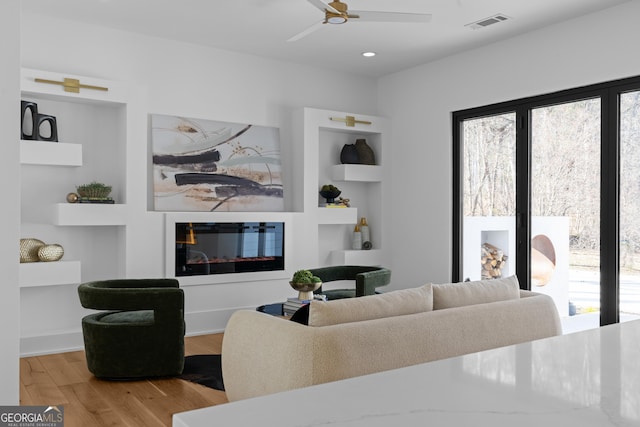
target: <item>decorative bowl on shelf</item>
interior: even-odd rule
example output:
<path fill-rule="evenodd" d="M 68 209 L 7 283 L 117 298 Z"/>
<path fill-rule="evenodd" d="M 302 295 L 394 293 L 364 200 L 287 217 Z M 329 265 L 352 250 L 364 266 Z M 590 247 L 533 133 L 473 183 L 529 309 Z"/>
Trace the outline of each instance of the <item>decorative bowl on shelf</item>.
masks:
<path fill-rule="evenodd" d="M 341 191 L 336 189 L 337 190 L 321 190 L 319 193 L 322 197 L 326 199 L 326 203 L 335 203 L 335 198 L 339 196 L 341 193 Z"/>
<path fill-rule="evenodd" d="M 38 257 L 40 261 L 47 262 L 51 262 L 60 260 L 64 254 L 64 249 L 61 245 L 57 244 L 46 244 L 38 249 Z"/>
<path fill-rule="evenodd" d="M 43 241 L 33 238 L 21 238 L 20 241 L 20 263 L 39 262 L 38 253 L 39 249 L 45 245 Z"/>
<path fill-rule="evenodd" d="M 314 298 L 313 292 L 318 289 L 319 289 L 323 282 L 303 283 L 296 283 L 291 280 L 290 285 L 294 290 L 298 291 L 298 299 L 302 301 L 306 301 L 313 300 Z"/>

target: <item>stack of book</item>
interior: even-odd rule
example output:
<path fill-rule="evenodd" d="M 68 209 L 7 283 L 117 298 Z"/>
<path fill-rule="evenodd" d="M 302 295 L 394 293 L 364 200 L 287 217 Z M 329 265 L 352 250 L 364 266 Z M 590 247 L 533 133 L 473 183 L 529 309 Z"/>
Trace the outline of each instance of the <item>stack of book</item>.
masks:
<path fill-rule="evenodd" d="M 301 300 L 295 297 L 287 298 L 287 301 L 283 305 L 283 312 L 285 316 L 291 316 L 300 308 L 305 305 L 310 303 L 310 300 Z"/>

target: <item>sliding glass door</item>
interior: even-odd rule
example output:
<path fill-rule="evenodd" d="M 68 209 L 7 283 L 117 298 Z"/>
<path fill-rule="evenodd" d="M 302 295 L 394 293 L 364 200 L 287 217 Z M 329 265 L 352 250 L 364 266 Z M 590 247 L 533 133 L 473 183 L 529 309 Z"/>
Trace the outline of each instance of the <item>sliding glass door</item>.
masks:
<path fill-rule="evenodd" d="M 598 327 L 600 323 L 600 192 L 601 170 L 601 108 L 600 97 L 584 100 L 535 108 L 530 111 L 531 147 L 531 167 L 530 171 L 531 199 L 530 289 L 552 296 L 564 321 L 564 332 Z"/>
<path fill-rule="evenodd" d="M 511 112 L 502 114 L 467 120 L 462 123 L 464 137 L 463 180 L 464 191 L 463 195 L 464 235 L 464 255 L 463 276 L 465 280 L 476 280 L 503 277 L 515 274 L 515 259 L 509 261 L 509 254 L 515 250 L 515 198 L 516 194 L 515 179 L 515 132 L 516 114 Z"/>
<path fill-rule="evenodd" d="M 620 262 L 620 320 L 625 321 L 640 318 L 640 91 L 621 93 L 620 100 L 620 236 L 619 242 Z"/>
<path fill-rule="evenodd" d="M 551 295 L 562 318 L 564 331 L 570 332 L 640 317 L 640 77 L 636 77 L 453 113 L 453 201 L 453 281 L 460 281 L 502 277 L 516 273 L 522 288 Z"/>

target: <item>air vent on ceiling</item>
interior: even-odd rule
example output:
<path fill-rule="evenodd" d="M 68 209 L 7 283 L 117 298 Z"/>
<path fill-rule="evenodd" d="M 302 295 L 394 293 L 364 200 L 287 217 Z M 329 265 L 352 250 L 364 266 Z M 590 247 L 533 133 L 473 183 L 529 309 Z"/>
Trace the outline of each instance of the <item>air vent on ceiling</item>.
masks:
<path fill-rule="evenodd" d="M 502 22 L 506 21 L 510 19 L 509 17 L 503 14 L 497 14 L 490 17 L 485 18 L 475 22 L 465 25 L 465 26 L 475 30 L 475 29 L 479 29 L 483 28 Z"/>

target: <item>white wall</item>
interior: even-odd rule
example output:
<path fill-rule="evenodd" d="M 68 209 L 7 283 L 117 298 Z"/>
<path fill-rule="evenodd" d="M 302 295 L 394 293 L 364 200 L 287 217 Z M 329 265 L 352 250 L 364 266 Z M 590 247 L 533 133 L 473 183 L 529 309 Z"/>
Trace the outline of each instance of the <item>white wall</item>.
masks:
<path fill-rule="evenodd" d="M 19 174 L 19 147 L 18 143 L 20 130 L 19 89 L 19 65 L 20 55 L 19 48 L 20 2 L 16 0 L 0 1 L 0 37 L 2 41 L 0 70 L 0 135 L 4 143 L 2 151 L 3 166 L 0 170 L 0 181 L 4 183 L 3 187 L 5 191 L 0 224 L 0 264 L 2 272 L 2 296 L 0 300 L 0 370 L 0 405 L 17 405 L 19 401 L 19 320 L 20 316 L 17 255 L 19 251 L 19 230 L 16 226 L 20 217 L 20 202 L 16 179 Z"/>
<path fill-rule="evenodd" d="M 640 59 L 636 47 L 640 34 L 637 18 L 640 14 L 640 2 L 634 1 L 623 5 L 471 51 L 381 78 L 379 82 L 379 114 L 392 118 L 394 140 L 392 186 L 394 213 L 392 229 L 394 257 L 391 264 L 395 283 L 405 287 L 415 286 L 431 281 L 435 283 L 449 281 L 451 276 L 452 178 L 452 137 L 451 112 L 458 110 L 526 97 L 640 74 Z"/>
<path fill-rule="evenodd" d="M 147 134 L 147 115 L 156 113 L 278 127 L 281 129 L 285 184 L 290 184 L 296 177 L 291 176 L 286 164 L 291 164 L 292 145 L 302 141 L 291 141 L 289 135 L 293 108 L 312 107 L 374 115 L 377 102 L 376 83 L 373 79 L 166 40 L 25 14 L 22 20 L 22 36 L 21 49 L 23 67 L 82 75 L 126 82 L 132 87 L 128 116 L 135 124 L 129 143 L 126 170 L 127 175 L 128 203 L 135 217 L 127 228 L 126 275 L 130 277 L 156 277 L 164 275 L 164 218 L 162 213 L 148 211 L 150 190 L 147 169 L 149 165 Z M 265 281 L 185 287 L 188 334 L 223 330 L 229 315 L 233 310 L 282 300 L 293 293 L 286 280 Z M 80 343 L 80 315 L 75 330 L 69 331 L 69 321 L 41 326 L 42 319 L 36 319 L 37 308 L 29 307 L 29 314 L 24 316 L 23 335 L 29 336 L 29 351 L 37 352 L 38 343 L 33 341 L 50 342 L 57 333 Z M 70 287 L 65 298 L 70 312 L 78 313 L 80 304 Z M 315 267 L 315 260 L 294 258 L 295 265 L 289 268 Z M 46 292 L 63 292 L 62 286 Z"/>

